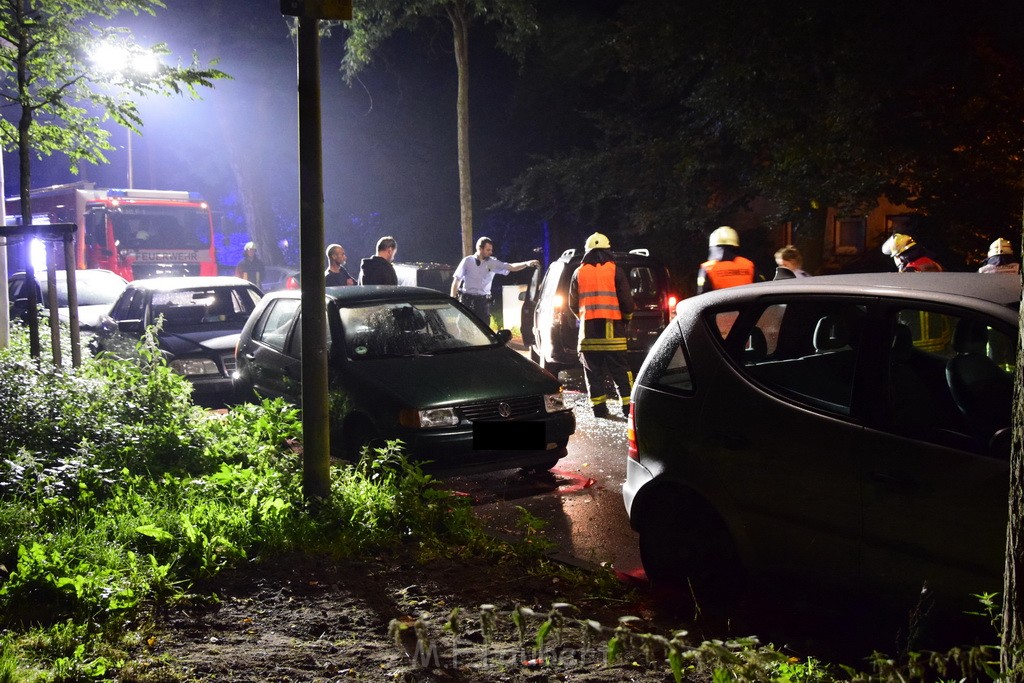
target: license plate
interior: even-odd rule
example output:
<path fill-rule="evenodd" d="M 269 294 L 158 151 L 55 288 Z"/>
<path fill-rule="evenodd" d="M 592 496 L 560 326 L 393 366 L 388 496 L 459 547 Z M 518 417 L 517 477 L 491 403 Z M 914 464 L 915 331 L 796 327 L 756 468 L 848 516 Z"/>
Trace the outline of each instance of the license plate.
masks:
<path fill-rule="evenodd" d="M 544 450 L 546 446 L 545 422 L 513 421 L 475 421 L 473 425 L 473 449 L 478 450 Z"/>

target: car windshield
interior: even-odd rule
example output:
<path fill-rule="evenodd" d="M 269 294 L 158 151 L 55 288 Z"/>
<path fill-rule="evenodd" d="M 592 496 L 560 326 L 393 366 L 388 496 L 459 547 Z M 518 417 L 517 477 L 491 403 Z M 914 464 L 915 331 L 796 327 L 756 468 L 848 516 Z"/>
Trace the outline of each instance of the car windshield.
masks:
<path fill-rule="evenodd" d="M 163 330 L 173 332 L 190 331 L 209 326 L 222 325 L 229 323 L 240 328 L 248 318 L 259 298 L 254 289 L 240 287 L 212 287 L 205 288 L 162 291 L 154 291 L 152 295 L 152 320 L 156 321 L 162 315 L 164 319 Z"/>
<path fill-rule="evenodd" d="M 498 343 L 495 337 L 487 332 L 479 322 L 449 302 L 434 301 L 419 303 L 397 302 L 345 308 L 339 310 L 348 357 L 355 359 L 375 358 L 387 356 L 426 355 L 492 346 Z"/>

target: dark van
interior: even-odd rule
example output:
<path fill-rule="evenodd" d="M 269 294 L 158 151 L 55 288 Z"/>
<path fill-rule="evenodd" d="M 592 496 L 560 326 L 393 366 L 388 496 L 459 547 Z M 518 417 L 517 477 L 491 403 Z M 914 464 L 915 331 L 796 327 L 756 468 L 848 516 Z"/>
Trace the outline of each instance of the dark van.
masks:
<path fill-rule="evenodd" d="M 572 275 L 583 259 L 583 250 L 567 249 L 558 259 L 551 263 L 542 279 L 535 275 L 528 288 L 521 296 L 523 300 L 521 326 L 523 341 L 534 361 L 555 373 L 563 369 L 579 366 L 577 347 L 579 321 L 568 307 L 569 287 Z M 631 366 L 637 369 L 674 312 L 677 297 L 670 293 L 670 276 L 667 267 L 645 249 L 635 249 L 628 252 L 613 252 L 617 266 L 624 269 L 628 275 L 636 308 L 628 329 L 628 348 Z"/>

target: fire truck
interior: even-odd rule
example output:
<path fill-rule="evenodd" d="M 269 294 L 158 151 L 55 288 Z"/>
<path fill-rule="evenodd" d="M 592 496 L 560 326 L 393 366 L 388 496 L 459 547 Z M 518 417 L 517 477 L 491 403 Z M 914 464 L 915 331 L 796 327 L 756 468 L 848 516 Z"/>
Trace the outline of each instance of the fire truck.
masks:
<path fill-rule="evenodd" d="M 141 189 L 98 189 L 87 181 L 36 189 L 30 192 L 33 224 L 73 223 L 77 226 L 74 253 L 77 269 L 99 268 L 110 270 L 129 280 L 160 276 L 217 275 L 213 219 L 209 205 L 196 192 Z M 19 224 L 21 219 L 20 197 L 6 199 L 6 215 L 9 224 Z"/>

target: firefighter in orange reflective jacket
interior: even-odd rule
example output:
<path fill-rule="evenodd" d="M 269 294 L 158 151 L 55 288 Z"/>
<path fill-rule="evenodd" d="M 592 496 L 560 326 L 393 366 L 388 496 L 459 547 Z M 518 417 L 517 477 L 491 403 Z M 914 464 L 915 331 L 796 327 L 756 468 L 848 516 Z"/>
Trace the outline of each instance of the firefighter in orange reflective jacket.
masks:
<path fill-rule="evenodd" d="M 697 294 L 739 285 L 750 284 L 758 279 L 754 263 L 748 259 L 737 254 L 739 239 L 737 232 L 729 226 L 722 226 L 711 233 L 709 240 L 709 259 L 702 264 L 697 279 Z"/>
<path fill-rule="evenodd" d="M 627 352 L 627 326 L 635 307 L 627 274 L 615 264 L 608 238 L 600 233 L 594 233 L 587 239 L 582 263 L 573 274 L 569 290 L 569 304 L 572 311 L 580 320 L 578 348 L 594 415 L 603 418 L 612 418 L 607 404 L 609 388 L 617 389 L 624 416 L 628 413 L 632 381 Z"/>

